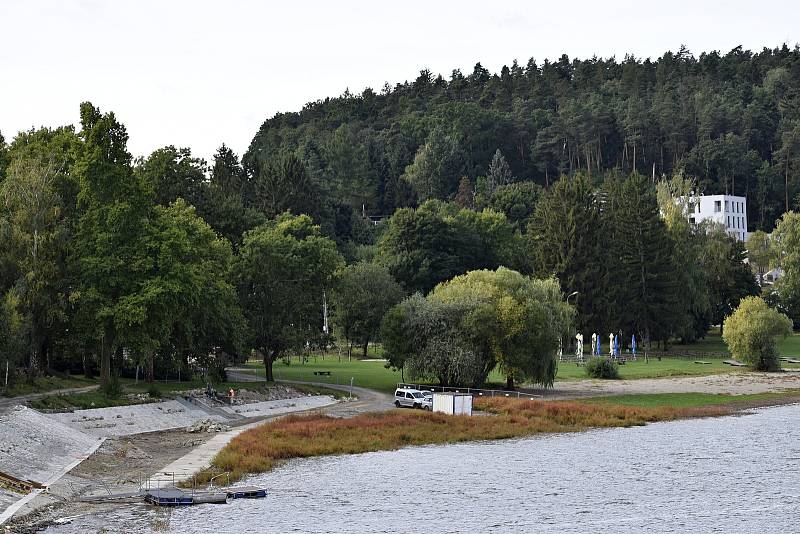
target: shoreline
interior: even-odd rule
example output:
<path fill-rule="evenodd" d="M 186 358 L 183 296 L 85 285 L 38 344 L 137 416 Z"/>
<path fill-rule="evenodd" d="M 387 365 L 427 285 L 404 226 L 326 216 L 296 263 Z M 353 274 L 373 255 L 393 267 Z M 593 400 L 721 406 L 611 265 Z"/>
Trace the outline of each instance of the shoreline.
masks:
<path fill-rule="evenodd" d="M 525 400 L 498 398 L 476 399 L 475 408 L 483 412 L 471 417 L 396 410 L 385 414 L 363 414 L 357 418 L 343 421 L 315 415 L 295 416 L 261 425 L 237 437 L 215 458 L 213 467 L 199 474 L 195 479 L 201 485 L 220 473 L 230 473 L 231 480 L 239 480 L 247 476 L 272 471 L 291 459 L 396 450 L 411 446 L 437 445 L 529 437 L 544 434 L 587 431 L 602 428 L 640 426 L 652 423 L 698 418 L 743 415 L 751 409 L 800 403 L 800 392 L 793 392 L 715 399 L 720 401 L 681 407 L 641 407 L 618 402 L 612 397 L 577 400 Z"/>
<path fill-rule="evenodd" d="M 153 464 L 166 465 L 170 462 L 163 457 L 156 460 L 151 454 L 156 446 L 174 461 L 195 450 L 217 434 L 204 435 L 188 434 L 182 429 L 177 429 L 112 439 L 75 469 L 64 477 L 64 484 L 74 483 L 82 477 L 102 472 L 110 480 L 126 475 L 153 475 Z M 719 404 L 707 406 L 703 413 L 684 414 L 680 416 L 634 423 L 638 424 L 701 417 L 719 417 L 731 415 L 744 415 L 746 411 L 751 409 L 800 403 L 800 389 L 772 391 L 762 395 L 732 395 Z M 101 513 L 120 504 L 102 503 L 62 502 L 48 503 L 21 517 L 12 518 L 6 525 L 10 532 L 34 532 L 39 528 L 55 524 L 59 518 Z M 326 408 L 311 410 L 313 416 L 324 413 L 346 420 L 360 415 L 373 413 L 373 409 L 389 402 L 389 395 L 357 387 L 360 396 L 365 395 L 365 399 L 335 404 Z M 609 394 L 588 398 L 583 395 L 572 397 L 582 404 L 600 405 L 614 401 L 619 395 Z M 140 471 L 132 470 L 126 460 L 131 456 L 146 456 L 140 459 L 143 464 Z M 239 426 L 250 424 L 257 425 L 256 430 L 276 420 L 260 419 L 253 421 L 242 421 Z M 581 428 L 563 428 L 548 432 L 577 432 L 595 429 L 603 426 L 588 426 Z M 490 440 L 535 436 L 544 432 L 536 432 L 529 434 L 494 437 Z M 476 438 L 447 442 L 443 444 L 483 440 Z M 410 410 L 397 410 L 401 413 L 417 415 L 421 413 Z M 417 444 L 411 444 L 378 450 L 394 450 Z M 533 402 L 570 402 L 561 400 Z M 643 395 L 656 396 L 657 392 Z M 429 445 L 437 443 L 422 443 L 419 445 Z M 632 426 L 632 424 L 618 425 L 613 426 Z M 386 410 L 391 410 L 391 406 L 386 406 Z M 291 414 L 290 418 L 299 417 Z"/>
<path fill-rule="evenodd" d="M 136 490 L 139 483 L 162 472 L 162 468 L 191 455 L 216 437 L 220 433 L 190 433 L 181 427 L 177 428 L 107 438 L 100 448 L 69 472 L 50 489 L 50 495 L 43 493 L 31 503 L 0 527 L 1 533 L 12 532 L 33 533 L 46 526 L 56 524 L 59 519 L 89 514 L 96 514 L 124 503 L 90 503 L 76 500 L 92 490 L 97 490 L 99 485 L 113 487 L 116 491 Z M 389 395 L 354 386 L 353 392 L 356 397 L 344 402 L 337 402 L 321 407 L 310 408 L 297 413 L 323 411 L 339 417 L 349 417 L 366 411 L 379 410 L 384 406 L 391 407 Z M 276 415 L 240 419 L 226 423 L 234 430 L 245 426 L 262 424 L 274 419 L 284 417 L 289 414 Z M 320 383 L 320 387 L 349 392 L 350 388 L 339 388 Z"/>

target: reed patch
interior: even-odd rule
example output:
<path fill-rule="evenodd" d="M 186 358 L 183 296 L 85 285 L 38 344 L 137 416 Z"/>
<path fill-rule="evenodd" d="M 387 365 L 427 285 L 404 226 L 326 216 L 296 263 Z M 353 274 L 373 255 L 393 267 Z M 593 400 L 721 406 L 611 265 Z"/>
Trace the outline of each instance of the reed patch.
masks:
<path fill-rule="evenodd" d="M 487 415 L 455 416 L 412 410 L 393 410 L 386 412 L 366 413 L 350 418 L 335 418 L 321 414 L 293 415 L 256 427 L 237 436 L 213 459 L 212 468 L 199 472 L 194 483 L 203 484 L 219 472 L 230 472 L 232 481 L 249 474 L 265 472 L 290 459 L 329 455 L 350 454 L 396 449 L 409 446 L 514 438 L 544 433 L 581 431 L 592 428 L 637 426 L 652 422 L 694 417 L 728 415 L 732 410 L 723 406 L 683 408 L 661 407 L 640 407 L 572 401 L 543 401 L 500 398 L 475 399 L 475 407 Z"/>

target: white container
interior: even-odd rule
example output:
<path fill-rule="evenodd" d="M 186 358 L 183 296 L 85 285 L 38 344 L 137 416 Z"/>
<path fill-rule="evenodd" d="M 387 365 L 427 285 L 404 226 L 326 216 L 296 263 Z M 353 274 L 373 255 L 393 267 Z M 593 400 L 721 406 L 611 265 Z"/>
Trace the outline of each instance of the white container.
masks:
<path fill-rule="evenodd" d="M 473 396 L 469 394 L 442 392 L 433 392 L 433 411 L 453 415 L 472 415 L 472 404 Z"/>

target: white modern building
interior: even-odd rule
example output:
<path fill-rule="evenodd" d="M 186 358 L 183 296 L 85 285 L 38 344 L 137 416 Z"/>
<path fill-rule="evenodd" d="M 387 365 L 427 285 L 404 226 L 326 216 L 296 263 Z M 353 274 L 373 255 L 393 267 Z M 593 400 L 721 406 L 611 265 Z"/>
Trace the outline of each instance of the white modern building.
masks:
<path fill-rule="evenodd" d="M 723 225 L 727 232 L 740 241 L 746 241 L 748 234 L 746 197 L 726 195 L 705 195 L 692 197 L 689 213 L 689 221 L 694 224 L 698 224 L 704 221 L 710 221 Z"/>

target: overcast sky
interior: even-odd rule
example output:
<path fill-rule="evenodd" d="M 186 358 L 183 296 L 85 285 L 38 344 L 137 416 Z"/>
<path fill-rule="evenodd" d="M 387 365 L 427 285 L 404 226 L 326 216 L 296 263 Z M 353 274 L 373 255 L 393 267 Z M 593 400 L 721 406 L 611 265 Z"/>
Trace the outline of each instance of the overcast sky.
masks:
<path fill-rule="evenodd" d="M 351 1 L 139 0 L 0 0 L 0 130 L 7 139 L 30 127 L 77 124 L 79 103 L 88 99 L 104 111 L 113 110 L 129 131 L 131 153 L 141 156 L 168 144 L 191 148 L 196 155 L 208 158 L 223 141 L 241 155 L 264 120 L 277 112 L 298 110 L 308 101 L 341 94 L 347 88 L 354 92 L 413 79 L 423 67 L 447 77 L 455 67 L 469 74 L 477 60 L 494 73 L 516 58 L 523 65 L 529 57 L 554 59 L 566 52 L 570 57 L 617 56 L 657 57 L 684 44 L 695 54 L 716 49 L 724 53 L 738 45 L 755 50 L 800 41 L 800 2 L 787 0 L 769 2 L 680 0 L 668 2 L 616 1 L 471 1 L 402 0 L 393 2 Z"/>

